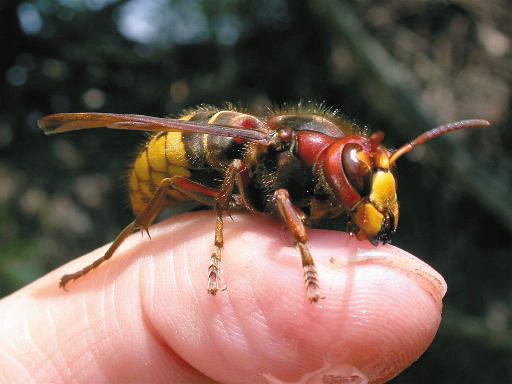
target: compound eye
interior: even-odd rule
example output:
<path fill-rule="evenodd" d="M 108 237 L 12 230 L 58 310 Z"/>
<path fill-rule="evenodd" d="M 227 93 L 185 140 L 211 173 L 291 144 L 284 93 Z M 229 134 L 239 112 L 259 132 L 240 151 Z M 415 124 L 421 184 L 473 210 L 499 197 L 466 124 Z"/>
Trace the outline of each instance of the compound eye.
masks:
<path fill-rule="evenodd" d="M 360 145 L 353 143 L 349 143 L 345 145 L 342 154 L 342 167 L 349 182 L 354 189 L 362 196 L 367 196 L 370 194 L 371 186 L 371 170 L 370 166 L 371 162 L 369 157 L 362 149 Z"/>

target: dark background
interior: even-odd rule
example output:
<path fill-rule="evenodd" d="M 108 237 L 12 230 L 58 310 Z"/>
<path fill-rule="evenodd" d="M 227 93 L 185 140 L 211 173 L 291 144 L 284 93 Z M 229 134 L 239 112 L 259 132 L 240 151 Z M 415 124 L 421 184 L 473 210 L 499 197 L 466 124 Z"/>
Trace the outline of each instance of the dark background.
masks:
<path fill-rule="evenodd" d="M 449 285 L 443 322 L 437 338 L 424 356 L 392 383 L 503 383 L 512 381 L 511 281 L 512 265 L 510 235 L 512 231 L 511 158 L 512 9 L 506 1 L 322 1 L 290 0 L 239 1 L 133 0 L 36 0 L 32 1 L 3 1 L 0 6 L 0 70 L 2 77 L 0 92 L 0 295 L 6 295 L 57 266 L 112 239 L 132 218 L 122 178 L 145 134 L 106 130 L 76 132 L 48 138 L 35 125 L 37 118 L 51 112 L 84 111 L 172 115 L 201 103 L 218 104 L 232 102 L 258 109 L 265 105 L 314 101 L 336 108 L 361 125 L 387 132 L 386 144 L 396 148 L 422 131 L 444 122 L 467 118 L 484 118 L 493 121 L 492 129 L 461 132 L 429 144 L 399 161 L 400 227 L 393 243 L 424 259 L 444 275 Z"/>

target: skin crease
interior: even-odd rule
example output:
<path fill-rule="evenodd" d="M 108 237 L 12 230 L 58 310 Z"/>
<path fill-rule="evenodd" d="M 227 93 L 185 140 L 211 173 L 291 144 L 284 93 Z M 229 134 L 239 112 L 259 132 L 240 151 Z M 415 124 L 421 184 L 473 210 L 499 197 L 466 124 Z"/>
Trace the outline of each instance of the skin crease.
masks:
<path fill-rule="evenodd" d="M 233 219 L 225 218 L 222 289 L 215 297 L 206 293 L 208 261 L 213 241 L 214 217 L 213 212 L 197 212 L 174 217 L 150 228 L 151 240 L 137 233 L 130 237 L 110 260 L 88 275 L 70 283 L 65 292 L 57 286 L 60 275 L 77 270 L 102 254 L 106 248 L 101 248 L 64 266 L 0 301 L 0 382 L 11 383 L 73 382 L 118 383 L 133 382 L 156 383 L 320 383 L 328 379 L 337 382 L 383 383 L 395 376 L 415 361 L 431 343 L 441 321 L 442 299 L 447 288 L 443 278 L 429 266 L 407 253 L 389 245 L 376 247 L 340 232 L 309 229 L 310 247 L 318 268 L 320 287 L 325 297 L 315 305 L 307 301 L 300 258 L 283 224 L 265 215 L 233 214 Z"/>

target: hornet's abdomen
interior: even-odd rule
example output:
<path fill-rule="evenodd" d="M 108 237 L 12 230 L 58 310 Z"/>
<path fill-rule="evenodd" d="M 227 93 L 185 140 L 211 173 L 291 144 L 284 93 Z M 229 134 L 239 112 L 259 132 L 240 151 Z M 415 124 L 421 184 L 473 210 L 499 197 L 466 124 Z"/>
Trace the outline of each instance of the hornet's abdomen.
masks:
<path fill-rule="evenodd" d="M 182 176 L 207 186 L 214 188 L 218 187 L 223 179 L 225 167 L 234 159 L 243 157 L 244 145 L 232 138 L 204 134 L 175 132 L 164 132 L 153 135 L 137 156 L 129 175 L 129 187 L 131 204 L 135 215 L 139 215 L 149 203 L 162 179 L 177 176 Z M 208 109 L 203 108 L 184 115 L 180 120 L 206 122 L 213 124 L 237 126 L 245 117 L 254 119 L 254 117 L 237 112 L 224 110 Z M 177 190 L 169 189 L 168 193 L 168 204 L 171 205 L 192 200 Z"/>

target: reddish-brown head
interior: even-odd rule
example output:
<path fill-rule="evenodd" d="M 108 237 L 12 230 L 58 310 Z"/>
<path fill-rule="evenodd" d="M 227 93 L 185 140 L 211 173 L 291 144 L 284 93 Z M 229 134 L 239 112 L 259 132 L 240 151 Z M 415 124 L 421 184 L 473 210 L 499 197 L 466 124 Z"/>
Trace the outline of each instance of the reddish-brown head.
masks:
<path fill-rule="evenodd" d="M 390 152 L 380 144 L 384 134 L 379 132 L 368 138 L 357 136 L 349 136 L 338 140 L 327 148 L 319 158 L 318 168 L 335 197 L 350 213 L 353 231 L 359 239 L 367 239 L 373 242 L 388 242 L 398 223 L 399 212 L 396 191 L 396 182 L 390 166 Z"/>
<path fill-rule="evenodd" d="M 380 144 L 384 136 L 382 132 L 378 132 L 367 138 L 355 135 L 337 139 L 323 150 L 316 160 L 315 167 L 330 188 L 331 194 L 349 211 L 352 228 L 352 232 L 360 239 L 367 239 L 373 243 L 382 242 L 389 242 L 398 225 L 399 209 L 396 191 L 396 179 L 393 173 L 394 164 L 398 158 L 407 153 L 417 146 L 452 131 L 462 129 L 484 127 L 490 124 L 484 120 L 468 120 L 447 124 L 433 129 L 424 133 L 392 153 Z"/>

